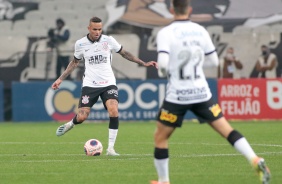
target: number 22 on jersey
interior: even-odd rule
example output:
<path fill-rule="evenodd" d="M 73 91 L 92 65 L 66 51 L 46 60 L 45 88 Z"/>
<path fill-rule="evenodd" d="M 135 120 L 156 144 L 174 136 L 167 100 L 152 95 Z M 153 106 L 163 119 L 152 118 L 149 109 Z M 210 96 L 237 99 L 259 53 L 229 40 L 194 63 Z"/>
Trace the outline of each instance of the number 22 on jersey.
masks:
<path fill-rule="evenodd" d="M 193 80 L 198 79 L 200 78 L 199 71 L 199 70 L 203 70 L 201 69 L 204 59 L 204 53 L 200 48 L 196 48 L 194 49 L 189 49 L 180 51 L 177 57 L 179 64 L 178 68 L 179 74 L 179 79 L 182 80 Z"/>

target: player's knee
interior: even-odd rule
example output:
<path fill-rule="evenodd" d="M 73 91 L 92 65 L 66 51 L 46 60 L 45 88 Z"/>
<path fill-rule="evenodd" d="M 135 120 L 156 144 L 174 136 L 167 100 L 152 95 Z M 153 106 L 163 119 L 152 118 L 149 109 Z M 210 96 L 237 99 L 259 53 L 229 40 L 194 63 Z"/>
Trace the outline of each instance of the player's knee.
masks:
<path fill-rule="evenodd" d="M 86 120 L 88 117 L 88 115 L 83 113 L 78 113 L 77 116 L 77 120 L 78 122 L 82 122 Z"/>
<path fill-rule="evenodd" d="M 115 107 L 110 107 L 112 108 L 108 108 L 109 116 L 112 117 L 118 117 L 118 109 Z"/>
<path fill-rule="evenodd" d="M 114 102 L 116 101 L 110 101 L 108 102 L 112 102 L 107 104 L 107 109 L 110 117 L 118 117 L 118 107 L 116 103 Z"/>
<path fill-rule="evenodd" d="M 164 137 L 158 129 L 155 131 L 154 138 L 155 142 L 158 143 L 159 143 L 165 140 Z"/>
<path fill-rule="evenodd" d="M 90 108 L 79 108 L 77 115 L 77 120 L 78 122 L 82 122 L 86 120 L 87 119 L 90 112 Z"/>
<path fill-rule="evenodd" d="M 77 121 L 82 123 L 82 122 L 86 120 L 87 119 L 83 116 L 79 115 L 77 117 Z"/>

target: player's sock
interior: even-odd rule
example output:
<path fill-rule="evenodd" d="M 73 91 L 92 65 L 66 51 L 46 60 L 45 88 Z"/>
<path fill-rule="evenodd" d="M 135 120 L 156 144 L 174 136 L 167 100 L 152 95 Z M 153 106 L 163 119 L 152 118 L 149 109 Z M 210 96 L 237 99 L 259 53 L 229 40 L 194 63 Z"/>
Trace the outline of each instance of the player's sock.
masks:
<path fill-rule="evenodd" d="M 158 181 L 161 182 L 169 182 L 169 158 L 168 149 L 165 149 L 155 148 L 154 155 L 154 164 L 156 168 L 158 175 Z"/>
<path fill-rule="evenodd" d="M 77 115 L 69 122 L 71 122 L 75 125 L 81 124 L 83 122 L 78 122 L 77 119 Z"/>
<path fill-rule="evenodd" d="M 249 161 L 250 162 L 252 162 L 253 159 L 257 157 L 257 156 L 246 139 L 246 138 L 241 135 L 238 131 L 234 130 L 229 134 L 229 135 L 227 139 L 232 146 L 239 152 L 246 157 Z"/>
<path fill-rule="evenodd" d="M 75 124 L 74 125 L 73 120 L 70 121 L 66 123 L 70 126 L 74 126 Z"/>
<path fill-rule="evenodd" d="M 108 149 L 113 149 L 115 144 L 116 138 L 118 133 L 118 129 L 119 123 L 118 117 L 110 117 L 109 130 L 108 145 Z"/>

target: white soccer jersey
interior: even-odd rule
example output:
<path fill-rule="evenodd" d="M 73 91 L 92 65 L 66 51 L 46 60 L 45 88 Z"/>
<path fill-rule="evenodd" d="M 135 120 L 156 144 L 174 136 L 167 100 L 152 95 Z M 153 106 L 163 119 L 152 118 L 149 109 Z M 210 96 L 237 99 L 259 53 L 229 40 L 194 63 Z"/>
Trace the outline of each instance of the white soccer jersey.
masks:
<path fill-rule="evenodd" d="M 188 20 L 177 20 L 160 30 L 157 36 L 157 48 L 158 52 L 164 52 L 169 54 L 169 61 L 167 70 L 168 76 L 168 81 L 165 99 L 166 101 L 178 104 L 189 104 L 203 102 L 209 100 L 212 95 L 204 74 L 203 68 L 203 64 L 205 60 L 205 55 L 215 52 L 215 48 L 207 31 L 201 26 Z"/>
<path fill-rule="evenodd" d="M 102 35 L 97 41 L 93 42 L 86 36 L 76 41 L 75 48 L 74 57 L 80 61 L 83 57 L 85 61 L 85 70 L 84 75 L 83 82 L 82 86 L 95 87 L 105 87 L 111 85 L 116 85 L 116 80 L 111 66 L 112 62 L 112 51 L 119 52 L 123 47 L 111 36 Z"/>

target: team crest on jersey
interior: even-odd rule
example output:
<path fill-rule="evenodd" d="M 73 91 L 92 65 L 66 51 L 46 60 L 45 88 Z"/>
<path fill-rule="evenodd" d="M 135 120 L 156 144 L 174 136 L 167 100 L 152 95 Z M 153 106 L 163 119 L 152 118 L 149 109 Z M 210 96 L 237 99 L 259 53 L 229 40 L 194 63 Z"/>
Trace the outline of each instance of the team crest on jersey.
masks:
<path fill-rule="evenodd" d="M 103 46 L 103 48 L 106 52 L 108 49 L 108 43 L 107 42 L 103 42 L 102 44 Z"/>
<path fill-rule="evenodd" d="M 217 104 L 213 105 L 213 106 L 209 108 L 212 113 L 213 113 L 214 117 L 216 117 L 220 114 L 221 110 L 220 106 Z"/>
<path fill-rule="evenodd" d="M 85 104 L 89 103 L 89 96 L 85 95 L 83 96 L 82 97 L 82 103 Z"/>
<path fill-rule="evenodd" d="M 161 111 L 160 120 L 162 120 L 167 121 L 171 123 L 175 123 L 177 119 L 177 116 L 171 113 L 166 112 L 168 111 L 163 110 Z"/>

